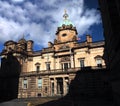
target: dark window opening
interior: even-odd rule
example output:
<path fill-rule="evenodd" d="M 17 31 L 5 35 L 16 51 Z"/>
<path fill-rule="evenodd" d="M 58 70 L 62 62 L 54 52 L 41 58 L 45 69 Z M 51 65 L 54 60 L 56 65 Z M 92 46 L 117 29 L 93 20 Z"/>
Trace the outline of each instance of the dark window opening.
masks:
<path fill-rule="evenodd" d="M 46 63 L 46 70 L 50 70 L 50 63 Z"/>
<path fill-rule="evenodd" d="M 67 36 L 67 34 L 62 34 L 63 37 Z"/>
<path fill-rule="evenodd" d="M 85 59 L 80 59 L 80 67 L 83 67 L 81 68 L 85 67 L 84 60 Z"/>
<path fill-rule="evenodd" d="M 36 70 L 37 72 L 40 71 L 40 66 L 36 66 Z"/>

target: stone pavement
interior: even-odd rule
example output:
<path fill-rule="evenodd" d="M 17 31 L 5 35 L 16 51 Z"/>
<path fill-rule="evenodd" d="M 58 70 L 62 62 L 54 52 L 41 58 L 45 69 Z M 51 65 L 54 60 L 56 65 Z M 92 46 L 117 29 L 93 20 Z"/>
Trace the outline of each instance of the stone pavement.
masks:
<path fill-rule="evenodd" d="M 18 102 L 10 101 L 8 102 L 0 103 L 0 106 L 27 106 L 28 103 L 22 102 Z"/>
<path fill-rule="evenodd" d="M 59 97 L 47 97 L 35 98 L 19 99 L 15 99 L 11 101 L 5 102 L 0 104 L 0 106 L 115 106 L 113 102 L 113 101 L 101 99 L 93 98 L 95 99 L 81 100 L 76 100 L 78 101 L 70 100 L 72 99 L 67 96 L 61 98 Z"/>
<path fill-rule="evenodd" d="M 37 97 L 35 98 L 24 98 L 18 99 L 14 99 L 10 101 L 5 101 L 7 102 L 0 103 L 0 106 L 35 106 L 49 102 L 55 100 L 59 99 L 61 97 L 39 97 L 41 98 Z"/>

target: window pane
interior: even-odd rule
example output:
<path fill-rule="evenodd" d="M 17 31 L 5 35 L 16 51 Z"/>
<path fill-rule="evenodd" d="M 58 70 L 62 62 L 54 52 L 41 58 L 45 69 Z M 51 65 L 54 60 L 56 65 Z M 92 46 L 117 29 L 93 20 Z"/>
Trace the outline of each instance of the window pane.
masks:
<path fill-rule="evenodd" d="M 98 58 L 97 60 L 96 58 L 96 63 L 98 67 L 102 67 L 102 59 Z"/>
<path fill-rule="evenodd" d="M 41 88 L 42 86 L 42 79 L 40 77 L 38 80 L 38 88 Z"/>
<path fill-rule="evenodd" d="M 100 59 L 98 59 L 96 60 L 97 64 L 102 64 L 102 60 Z"/>
<path fill-rule="evenodd" d="M 40 71 L 40 66 L 36 66 L 36 71 Z"/>
<path fill-rule="evenodd" d="M 23 82 L 23 88 L 26 89 L 27 89 L 28 85 L 28 83 L 27 79 L 24 79 Z"/>
<path fill-rule="evenodd" d="M 50 63 L 46 63 L 46 70 L 50 70 Z"/>
<path fill-rule="evenodd" d="M 85 66 L 84 61 L 84 59 L 80 59 L 80 67 L 84 67 Z"/>
<path fill-rule="evenodd" d="M 64 63 L 64 70 L 67 71 L 68 67 L 68 63 Z"/>

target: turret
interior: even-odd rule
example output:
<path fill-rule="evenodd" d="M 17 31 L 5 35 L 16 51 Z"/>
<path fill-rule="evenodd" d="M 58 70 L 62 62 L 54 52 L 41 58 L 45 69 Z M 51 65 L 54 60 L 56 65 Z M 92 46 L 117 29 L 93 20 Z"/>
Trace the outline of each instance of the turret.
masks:
<path fill-rule="evenodd" d="M 75 26 L 74 28 L 74 26 L 70 20 L 68 19 L 69 15 L 67 13 L 65 9 L 65 12 L 63 16 L 64 19 L 63 20 L 60 24 L 60 25 L 57 30 L 56 33 L 56 40 L 54 41 L 59 42 L 61 43 L 62 42 L 74 41 L 77 40 L 77 31 Z"/>
<path fill-rule="evenodd" d="M 26 40 L 23 38 L 19 40 L 18 43 L 18 48 L 21 48 L 22 51 L 26 50 Z"/>
<path fill-rule="evenodd" d="M 4 43 L 5 48 L 3 49 L 6 50 L 8 52 L 12 50 L 15 50 L 16 42 L 15 42 L 11 40 L 10 40 Z"/>

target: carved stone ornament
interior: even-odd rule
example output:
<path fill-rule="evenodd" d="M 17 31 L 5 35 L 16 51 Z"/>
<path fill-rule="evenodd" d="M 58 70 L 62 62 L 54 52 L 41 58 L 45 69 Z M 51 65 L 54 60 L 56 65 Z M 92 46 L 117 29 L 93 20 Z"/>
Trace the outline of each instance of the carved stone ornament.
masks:
<path fill-rule="evenodd" d="M 64 45 L 59 48 L 61 49 L 65 49 L 70 47 L 68 45 Z"/>
<path fill-rule="evenodd" d="M 70 61 L 70 56 L 65 56 L 67 57 L 62 57 L 60 62 L 63 62 Z"/>

